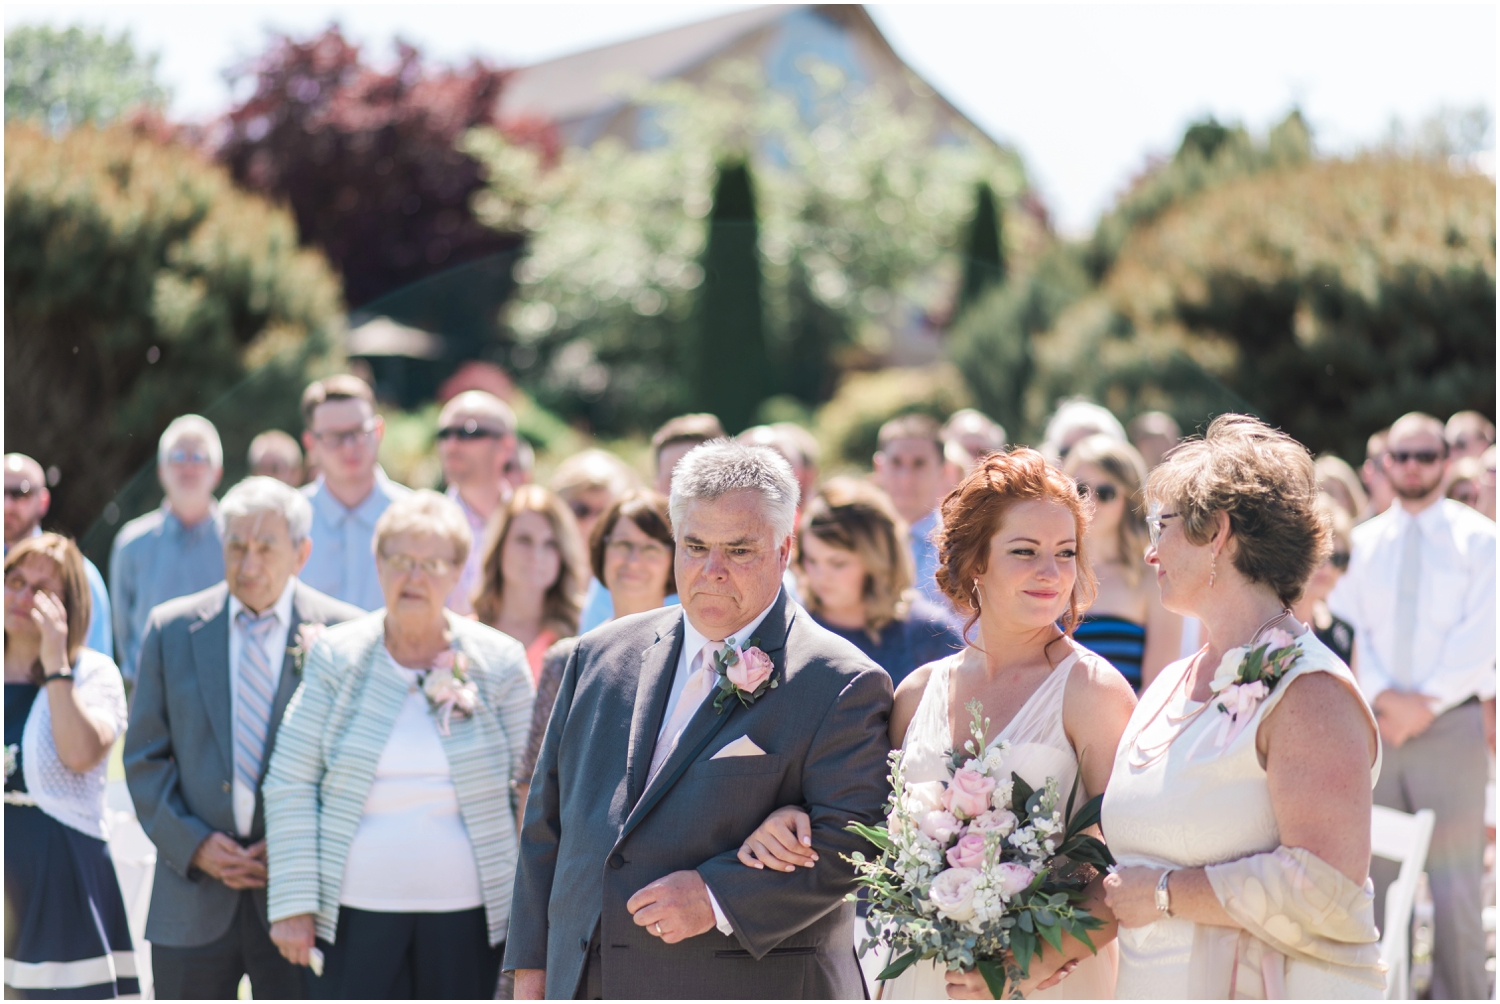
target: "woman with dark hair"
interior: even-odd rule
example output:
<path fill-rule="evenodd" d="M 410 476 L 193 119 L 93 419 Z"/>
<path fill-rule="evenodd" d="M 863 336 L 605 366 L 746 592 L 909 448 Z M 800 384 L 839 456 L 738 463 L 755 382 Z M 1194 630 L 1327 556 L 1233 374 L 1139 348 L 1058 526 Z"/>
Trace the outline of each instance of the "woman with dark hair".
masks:
<path fill-rule="evenodd" d="M 807 608 L 819 624 L 853 643 L 889 673 L 896 686 L 917 667 L 942 658 L 962 648 L 962 641 L 938 611 L 918 596 L 913 587 L 913 569 L 906 528 L 886 494 L 871 483 L 851 478 L 833 478 L 805 505 L 799 521 L 795 566 Z"/>
<path fill-rule="evenodd" d="M 71 540 L 49 532 L 18 542 L 5 557 L 5 874 L 5 997 L 99 999 L 140 994 L 133 949 L 121 892 L 106 842 L 105 816 L 106 758 L 126 724 L 126 704 L 121 674 L 108 656 L 84 647 L 91 616 L 91 596 L 82 555 Z"/>
<path fill-rule="evenodd" d="M 946 780 L 952 752 L 968 731 L 967 703 L 978 701 L 993 730 L 985 748 L 1001 743 L 1012 768 L 1036 788 L 1052 778 L 1066 791 L 1079 779 L 1082 799 L 1100 794 L 1108 780 L 1113 751 L 1136 702 L 1128 685 L 1112 666 L 1074 641 L 1070 633 L 1093 598 L 1094 584 L 1086 558 L 1088 511 L 1073 482 L 1035 450 L 1021 449 L 988 455 L 942 503 L 937 582 L 949 600 L 967 616 L 966 649 L 916 670 L 898 686 L 888 729 L 891 743 L 903 747 L 906 783 Z M 1027 998 L 1106 999 L 1113 997 L 1113 925 L 1094 880 L 1089 910 L 1107 923 L 1093 935 L 1093 948 L 1066 935 L 1060 952 L 1049 945 L 1018 987 Z M 810 832 L 804 811 L 789 807 L 772 814 L 743 845 L 738 856 L 747 866 L 789 871 L 808 863 L 818 848 L 802 846 L 798 832 Z M 977 971 L 944 971 L 928 960 L 916 964 L 882 989 L 882 999 L 989 998 L 988 987 Z"/>

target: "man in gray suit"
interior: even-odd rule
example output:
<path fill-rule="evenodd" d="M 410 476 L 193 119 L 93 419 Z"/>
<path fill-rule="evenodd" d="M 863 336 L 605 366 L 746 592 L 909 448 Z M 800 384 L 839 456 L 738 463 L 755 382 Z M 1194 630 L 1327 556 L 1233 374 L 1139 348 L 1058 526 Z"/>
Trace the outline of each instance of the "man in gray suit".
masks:
<path fill-rule="evenodd" d="M 852 868 L 841 855 L 870 848 L 844 827 L 880 820 L 887 795 L 887 723 L 893 694 L 889 677 L 850 644 L 821 628 L 782 590 L 799 492 L 789 464 L 772 450 L 717 440 L 694 449 L 675 467 L 670 505 L 677 546 L 676 575 L 683 606 L 625 617 L 583 636 L 568 662 L 534 775 L 522 835 L 505 969 L 516 971 L 515 997 L 860 998 L 866 993 L 853 945 Z M 784 805 L 801 805 L 811 814 L 817 864 L 790 874 L 740 865 L 735 851 L 769 813 Z"/>
<path fill-rule="evenodd" d="M 226 582 L 163 604 L 151 611 L 142 646 L 124 753 L 127 781 L 139 820 L 159 851 L 145 938 L 151 942 L 156 997 L 163 999 L 234 999 L 242 975 L 249 975 L 257 999 L 305 998 L 303 970 L 285 961 L 269 938 L 265 899 L 266 865 L 264 813 L 258 791 L 282 715 L 299 682 L 299 639 L 305 625 L 328 625 L 361 616 L 362 611 L 310 589 L 295 578 L 310 554 L 311 505 L 301 493 L 274 479 L 252 476 L 229 490 L 221 504 Z"/>

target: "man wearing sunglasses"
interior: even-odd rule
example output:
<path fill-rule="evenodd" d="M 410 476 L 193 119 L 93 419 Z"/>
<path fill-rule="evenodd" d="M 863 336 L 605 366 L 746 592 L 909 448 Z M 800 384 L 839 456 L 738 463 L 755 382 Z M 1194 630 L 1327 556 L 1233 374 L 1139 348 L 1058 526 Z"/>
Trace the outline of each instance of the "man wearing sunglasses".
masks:
<path fill-rule="evenodd" d="M 1354 626 L 1357 676 L 1375 711 L 1385 749 L 1374 802 L 1410 813 L 1428 807 L 1437 814 L 1427 869 L 1435 907 L 1433 999 L 1473 999 L 1488 996 L 1480 895 L 1483 851 L 1487 740 L 1493 745 L 1496 635 L 1496 524 L 1463 504 L 1442 497 L 1448 456 L 1443 424 L 1431 416 L 1414 412 L 1399 419 L 1389 431 L 1382 463 L 1397 503 L 1355 529 L 1349 570 L 1328 600 L 1331 611 Z M 1377 893 L 1375 916 L 1383 916 L 1385 891 L 1396 871 L 1378 858 L 1370 867 Z"/>
<path fill-rule="evenodd" d="M 4 544 L 5 550 L 22 540 L 42 533 L 40 525 L 50 506 L 50 495 L 41 465 L 31 457 L 18 453 L 10 453 L 4 457 L 4 483 L 5 499 Z M 93 613 L 86 641 L 87 647 L 108 655 L 113 655 L 113 637 L 110 599 L 102 576 L 94 564 L 85 557 L 85 566 L 91 594 Z"/>
<path fill-rule="evenodd" d="M 150 612 L 158 604 L 205 589 L 224 579 L 221 525 L 214 494 L 222 476 L 223 454 L 220 438 L 213 424 L 201 416 L 189 414 L 174 419 L 159 438 L 157 474 L 166 495 L 160 507 L 125 524 L 115 538 L 110 563 L 110 590 L 114 600 L 114 632 L 120 669 L 126 680 L 135 682 L 140 645 Z"/>
<path fill-rule="evenodd" d="M 409 493 L 409 489 L 390 480 L 377 463 L 384 429 L 382 418 L 375 413 L 375 397 L 369 385 L 354 375 L 342 374 L 314 382 L 304 391 L 301 408 L 304 425 L 303 443 L 310 464 L 321 472 L 317 480 L 301 489 L 313 504 L 312 553 L 299 578 L 317 591 L 368 611 L 383 607 L 384 599 L 377 577 L 372 545 L 375 523 L 392 501 Z"/>
<path fill-rule="evenodd" d="M 458 504 L 469 524 L 475 541 L 447 605 L 455 612 L 467 615 L 472 611 L 472 597 L 479 582 L 484 553 L 484 531 L 491 515 L 511 495 L 511 487 L 505 476 L 507 464 L 515 457 L 517 444 L 515 414 L 506 403 L 494 395 L 481 390 L 469 390 L 456 395 L 443 408 L 438 419 L 437 448 L 449 496 Z"/>

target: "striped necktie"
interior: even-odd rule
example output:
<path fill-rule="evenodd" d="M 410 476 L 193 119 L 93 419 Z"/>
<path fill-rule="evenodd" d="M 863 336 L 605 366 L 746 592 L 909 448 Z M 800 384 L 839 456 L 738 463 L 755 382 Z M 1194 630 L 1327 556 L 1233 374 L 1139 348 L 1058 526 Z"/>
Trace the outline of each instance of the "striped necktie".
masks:
<path fill-rule="evenodd" d="M 678 740 L 711 690 L 718 676 L 714 666 L 714 655 L 724 643 L 709 641 L 693 661 L 697 668 L 691 671 L 685 684 L 671 718 L 664 727 L 654 748 L 649 778 L 653 778 L 675 747 Z"/>
<path fill-rule="evenodd" d="M 258 617 L 243 609 L 237 616 L 237 623 L 243 635 L 238 676 L 236 721 L 234 730 L 235 778 L 253 792 L 257 791 L 280 668 L 279 662 L 274 673 L 266 650 L 267 642 L 280 625 L 275 613 L 270 611 Z"/>

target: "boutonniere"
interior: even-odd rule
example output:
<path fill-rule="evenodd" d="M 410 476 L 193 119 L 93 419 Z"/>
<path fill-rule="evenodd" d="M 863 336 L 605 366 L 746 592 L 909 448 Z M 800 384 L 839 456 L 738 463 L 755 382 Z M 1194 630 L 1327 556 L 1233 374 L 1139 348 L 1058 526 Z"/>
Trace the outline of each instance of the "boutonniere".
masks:
<path fill-rule="evenodd" d="M 450 721 L 455 712 L 462 717 L 471 716 L 478 704 L 478 687 L 468 676 L 469 658 L 461 651 L 449 648 L 438 656 L 424 678 L 422 688 L 438 718 L 439 731 L 444 736 L 450 735 Z"/>
<path fill-rule="evenodd" d="M 737 698 L 747 709 L 768 690 L 778 687 L 778 682 L 772 678 L 773 664 L 769 656 L 757 647 L 759 638 L 750 639 L 750 647 L 742 648 L 730 637 L 723 649 L 714 655 L 714 667 L 720 678 L 713 705 L 717 713 L 722 713 L 731 696 Z"/>
<path fill-rule="evenodd" d="M 306 659 L 312 647 L 327 628 L 327 624 L 315 623 L 301 623 L 297 631 L 297 644 L 288 648 L 288 653 L 292 658 L 295 675 L 301 676 Z"/>
<path fill-rule="evenodd" d="M 1244 730 L 1261 702 L 1265 700 L 1301 657 L 1302 651 L 1290 633 L 1281 629 L 1273 629 L 1265 635 L 1266 641 L 1257 647 L 1241 646 L 1226 652 L 1210 686 L 1218 709 L 1224 716 L 1215 742 L 1221 749 L 1227 747 Z"/>

